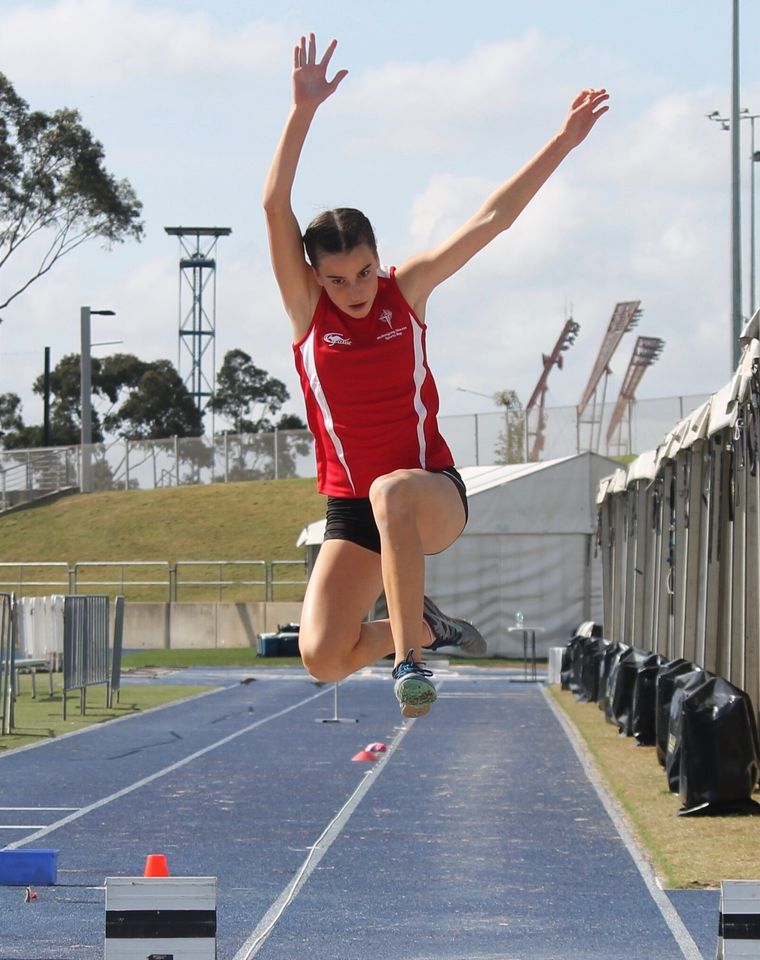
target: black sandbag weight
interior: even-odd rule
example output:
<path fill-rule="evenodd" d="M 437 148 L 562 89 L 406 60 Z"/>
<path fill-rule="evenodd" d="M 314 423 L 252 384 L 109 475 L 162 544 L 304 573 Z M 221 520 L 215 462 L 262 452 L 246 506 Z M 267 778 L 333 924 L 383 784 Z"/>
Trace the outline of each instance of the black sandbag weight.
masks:
<path fill-rule="evenodd" d="M 681 739 L 679 793 L 682 805 L 679 815 L 695 814 L 760 813 L 760 805 L 751 798 L 760 770 L 754 712 L 748 694 L 722 678 L 713 676 L 684 697 L 681 706 Z"/>
<path fill-rule="evenodd" d="M 637 672 L 633 695 L 631 723 L 631 732 L 639 746 L 654 746 L 656 742 L 656 681 L 661 670 L 668 662 L 666 658 L 659 654 L 651 654 L 644 661 Z"/>
<path fill-rule="evenodd" d="M 666 758 L 668 737 L 670 704 L 675 686 L 676 679 L 681 675 L 699 669 L 695 664 L 681 657 L 664 665 L 659 671 L 655 685 L 655 721 L 656 753 L 659 764 L 664 767 Z"/>

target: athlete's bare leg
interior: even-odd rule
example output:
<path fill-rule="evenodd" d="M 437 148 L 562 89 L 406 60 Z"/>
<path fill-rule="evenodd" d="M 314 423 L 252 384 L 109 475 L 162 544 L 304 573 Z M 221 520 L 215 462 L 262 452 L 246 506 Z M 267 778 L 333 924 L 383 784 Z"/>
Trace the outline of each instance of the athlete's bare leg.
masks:
<path fill-rule="evenodd" d="M 309 580 L 300 621 L 299 646 L 304 665 L 318 680 L 337 681 L 393 652 L 394 648 L 389 621 L 363 622 L 383 590 L 380 556 L 375 552 L 348 541 L 331 539 L 323 542 Z"/>
<path fill-rule="evenodd" d="M 325 540 L 309 580 L 301 616 L 299 646 L 305 667 L 320 681 L 338 681 L 392 653 L 398 665 L 412 648 L 416 660 L 421 659 L 421 648 L 432 640 L 422 618 L 424 586 L 424 555 L 443 551 L 460 534 L 465 522 L 464 507 L 454 484 L 449 477 L 420 470 L 401 470 L 377 479 L 372 485 L 370 496 L 381 539 L 382 555 L 346 540 Z M 390 619 L 363 622 L 384 588 Z"/>
<path fill-rule="evenodd" d="M 423 622 L 424 574 L 424 557 L 444 550 L 459 536 L 465 524 L 465 510 L 454 482 L 447 476 L 422 470 L 399 470 L 374 480 L 370 492 L 370 499 L 380 535 L 382 575 L 390 619 L 396 664 L 400 663 L 412 648 L 415 660 L 422 659 L 421 648 L 431 642 L 432 638 Z"/>

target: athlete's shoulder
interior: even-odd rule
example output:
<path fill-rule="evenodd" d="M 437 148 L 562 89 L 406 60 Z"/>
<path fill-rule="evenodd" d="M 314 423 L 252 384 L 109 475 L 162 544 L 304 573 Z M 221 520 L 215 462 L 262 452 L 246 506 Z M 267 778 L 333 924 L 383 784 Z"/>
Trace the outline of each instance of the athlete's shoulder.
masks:
<path fill-rule="evenodd" d="M 395 265 L 388 268 L 381 268 L 384 272 L 378 271 L 379 285 L 380 294 L 385 297 L 387 301 L 392 302 L 396 307 L 405 309 L 413 317 L 420 323 L 420 320 L 414 308 L 411 304 L 397 278 Z"/>

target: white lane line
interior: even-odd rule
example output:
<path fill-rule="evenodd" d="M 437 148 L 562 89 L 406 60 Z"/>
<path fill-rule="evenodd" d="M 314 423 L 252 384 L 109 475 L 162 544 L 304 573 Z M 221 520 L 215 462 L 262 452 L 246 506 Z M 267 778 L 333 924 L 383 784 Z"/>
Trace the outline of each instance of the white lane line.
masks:
<path fill-rule="evenodd" d="M 356 789 L 315 842 L 306 858 L 290 882 L 273 903 L 250 936 L 236 953 L 233 960 L 252 960 L 266 941 L 284 912 L 297 896 L 333 843 L 339 836 L 366 794 L 384 770 L 393 754 L 413 725 L 414 720 L 403 726 L 381 758 L 364 777 Z M 436 689 L 440 690 L 443 683 L 439 683 Z"/>
<path fill-rule="evenodd" d="M 6 850 L 16 849 L 41 838 L 68 824 L 177 770 L 210 752 L 265 724 L 283 716 L 326 694 L 331 688 L 326 688 L 286 708 L 246 726 L 240 730 L 205 747 L 179 761 L 152 774 L 122 789 L 80 809 L 76 812 L 53 823 L 35 833 L 2 848 Z"/>
<path fill-rule="evenodd" d="M 35 825 L 28 824 L 6 825 L 0 824 L 0 830 L 8 830 L 31 829 L 37 829 L 41 828 L 45 826 L 44 824 L 33 824 Z"/>
<path fill-rule="evenodd" d="M 642 854 L 626 822 L 618 811 L 616 804 L 605 783 L 601 778 L 594 762 L 574 728 L 561 709 L 553 700 L 546 688 L 541 686 L 541 693 L 563 729 L 587 776 L 600 799 L 637 868 L 650 894 L 672 934 L 685 960 L 705 960 L 670 900 L 660 887 L 651 866 Z"/>

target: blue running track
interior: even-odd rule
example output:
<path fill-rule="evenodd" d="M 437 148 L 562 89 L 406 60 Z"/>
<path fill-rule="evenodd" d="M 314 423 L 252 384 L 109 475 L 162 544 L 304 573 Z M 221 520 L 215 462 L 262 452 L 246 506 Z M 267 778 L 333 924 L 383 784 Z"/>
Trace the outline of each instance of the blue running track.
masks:
<path fill-rule="evenodd" d="M 147 853 L 165 853 L 173 876 L 218 876 L 218 960 L 565 960 L 711 960 L 715 952 L 719 908 L 717 891 L 664 894 L 593 781 L 542 684 L 514 683 L 508 671 L 449 667 L 436 672 L 440 698 L 427 718 L 402 722 L 385 666 L 363 671 L 340 686 L 339 714 L 358 723 L 317 723 L 334 715 L 334 687 L 316 685 L 301 671 L 186 671 L 169 680 L 221 684 L 208 694 L 0 757 L 0 847 L 59 849 L 58 885 L 35 888 L 39 899 L 25 903 L 23 887 L 0 886 L 0 960 L 102 960 L 104 945 L 104 879 L 113 876 L 141 876 Z M 353 755 L 375 740 L 389 747 L 376 763 L 351 762 Z"/>

